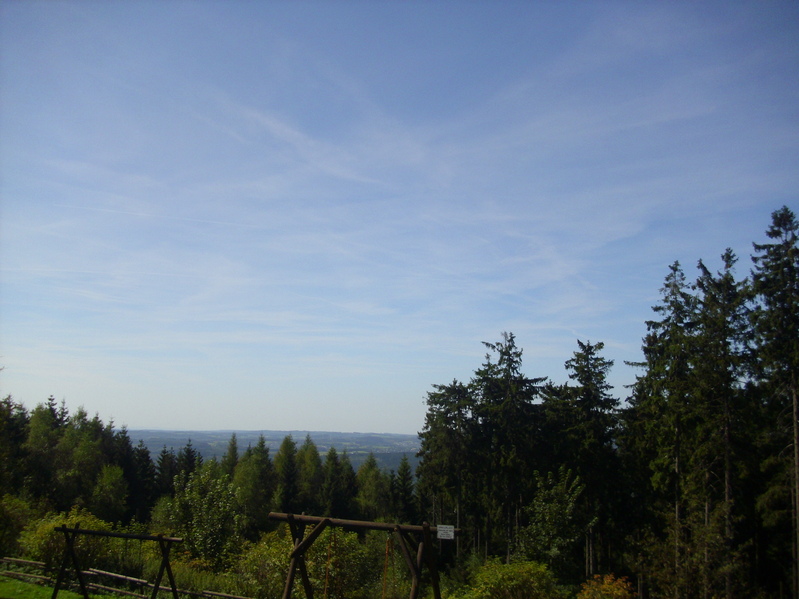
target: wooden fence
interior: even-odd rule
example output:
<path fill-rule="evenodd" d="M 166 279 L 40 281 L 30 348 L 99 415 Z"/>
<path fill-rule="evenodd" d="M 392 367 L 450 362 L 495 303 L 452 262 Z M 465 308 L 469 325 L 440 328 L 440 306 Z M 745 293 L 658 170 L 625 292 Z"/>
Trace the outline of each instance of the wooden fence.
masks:
<path fill-rule="evenodd" d="M 143 599 L 147 599 L 151 596 L 151 592 L 144 593 L 145 589 L 152 591 L 154 584 L 145 580 L 92 568 L 80 571 L 86 582 L 87 591 L 95 591 L 108 592 Z M 2 557 L 0 563 L 5 565 L 4 569 L 0 570 L 0 575 L 19 580 L 49 586 L 55 586 L 56 579 L 54 570 L 50 569 L 42 562 L 6 557 Z M 249 599 L 249 598 L 207 590 L 196 592 L 177 588 L 177 593 L 181 596 L 211 599 Z M 123 582 L 133 586 L 138 586 L 141 592 L 136 592 L 125 589 L 104 584 L 106 580 Z M 172 587 L 160 586 L 158 590 L 172 592 Z M 31 570 L 38 572 L 33 574 Z"/>

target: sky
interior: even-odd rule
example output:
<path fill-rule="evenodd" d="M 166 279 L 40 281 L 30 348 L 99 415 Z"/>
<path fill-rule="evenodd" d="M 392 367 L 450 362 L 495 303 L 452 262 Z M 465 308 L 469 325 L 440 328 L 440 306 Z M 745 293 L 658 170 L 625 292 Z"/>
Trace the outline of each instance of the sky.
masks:
<path fill-rule="evenodd" d="M 124 2 L 3 0 L 0 6 L 0 392 L 31 408 L 50 397 L 130 429 L 279 430 L 416 433 L 423 428 L 427 394 L 435 384 L 469 380 L 504 331 L 515 334 L 527 376 L 567 382 L 565 365 L 580 341 L 604 342 L 615 396 L 624 401 L 638 371 L 624 363 L 641 359 L 641 342 L 669 265 L 678 260 L 693 280 L 699 258 L 715 271 L 726 247 L 736 251 L 740 278 L 751 271 L 752 242 L 764 242 L 772 212 L 784 205 L 799 213 L 799 5 L 795 2 L 504 2 L 474 1 Z"/>

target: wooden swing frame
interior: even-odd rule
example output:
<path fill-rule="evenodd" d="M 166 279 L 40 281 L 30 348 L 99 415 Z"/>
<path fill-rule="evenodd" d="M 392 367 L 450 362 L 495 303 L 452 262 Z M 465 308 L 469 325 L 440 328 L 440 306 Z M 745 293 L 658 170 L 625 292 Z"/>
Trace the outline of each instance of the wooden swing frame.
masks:
<path fill-rule="evenodd" d="M 313 590 L 305 564 L 305 554 L 324 530 L 328 527 L 337 527 L 349 530 L 375 530 L 393 533 L 398 544 L 412 578 L 412 582 L 409 599 L 417 599 L 419 595 L 421 576 L 424 564 L 429 570 L 435 599 L 441 599 L 439 579 L 433 544 L 433 533 L 437 533 L 437 527 L 424 522 L 421 526 L 364 521 L 270 512 L 269 519 L 288 523 L 294 545 L 291 556 L 282 599 L 290 599 L 295 579 L 298 572 L 300 576 L 307 599 L 313 599 Z M 314 526 L 306 536 L 305 530 L 308 525 Z M 415 553 L 411 550 L 416 544 Z"/>
<path fill-rule="evenodd" d="M 51 599 L 56 599 L 60 588 L 65 578 L 69 563 L 71 560 L 79 585 L 81 594 L 85 599 L 89 599 L 87 587 L 75 549 L 75 542 L 78 535 L 85 535 L 146 541 L 154 541 L 158 543 L 161 551 L 161 563 L 153 587 L 150 599 L 155 599 L 159 591 L 165 587 L 160 586 L 164 574 L 166 573 L 170 586 L 167 590 L 171 590 L 174 599 L 178 599 L 178 593 L 169 560 L 169 555 L 173 543 L 181 543 L 184 539 L 159 535 L 143 535 L 81 529 L 78 523 L 73 529 L 66 526 L 56 527 L 55 531 L 63 533 L 65 537 L 65 547 L 61 564 L 54 587 Z"/>

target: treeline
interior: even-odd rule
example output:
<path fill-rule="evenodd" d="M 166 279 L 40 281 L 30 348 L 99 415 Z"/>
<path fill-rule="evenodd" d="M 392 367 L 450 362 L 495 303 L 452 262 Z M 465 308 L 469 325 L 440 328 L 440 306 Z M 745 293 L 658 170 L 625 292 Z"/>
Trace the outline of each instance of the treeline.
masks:
<path fill-rule="evenodd" d="M 633 575 L 643 596 L 687 598 L 759 596 L 796 597 L 799 482 L 799 439 L 796 378 L 799 371 L 799 225 L 794 214 L 785 206 L 772 214 L 767 243 L 755 244 L 750 275 L 736 277 L 736 257 L 730 249 L 723 253 L 721 269 L 714 273 L 700 259 L 695 280 L 689 280 L 678 262 L 671 265 L 643 342 L 640 372 L 623 405 L 612 393 L 607 379 L 614 362 L 603 355 L 603 342 L 580 341 L 572 357 L 564 363 L 571 382 L 561 385 L 523 373 L 522 352 L 511 333 L 488 346 L 485 361 L 469 381 L 438 385 L 428 394 L 417 481 L 424 513 L 434 521 L 454 522 L 466 531 L 459 550 L 464 554 L 535 560 L 549 564 L 562 580 L 581 580 L 598 573 L 613 572 Z"/>
<path fill-rule="evenodd" d="M 197 557 L 219 568 L 243 540 L 255 541 L 270 525 L 266 515 L 271 511 L 322 514 L 343 518 L 412 522 L 418 519 L 414 489 L 414 475 L 408 459 L 404 457 L 396 472 L 381 470 L 373 453 L 354 471 L 346 452 L 340 454 L 332 446 L 322 458 L 310 435 L 298 446 L 290 434 L 285 437 L 273 458 L 262 435 L 257 444 L 240 451 L 235 433 L 231 436 L 225 456 L 204 461 L 190 441 L 178 451 L 165 447 L 154 457 L 142 442 L 134 447 L 125 428 L 115 430 L 112 423 L 104 424 L 98 415 L 90 418 L 82 407 L 71 414 L 63 402 L 59 405 L 52 397 L 29 412 L 9 396 L 0 401 L 0 487 L 5 495 L 0 511 L 4 531 L 0 539 L 0 553 L 14 554 L 16 538 L 29 519 L 53 512 L 67 512 L 76 507 L 85 509 L 105 522 L 124 524 L 147 524 L 153 530 L 186 536 L 188 549 Z"/>

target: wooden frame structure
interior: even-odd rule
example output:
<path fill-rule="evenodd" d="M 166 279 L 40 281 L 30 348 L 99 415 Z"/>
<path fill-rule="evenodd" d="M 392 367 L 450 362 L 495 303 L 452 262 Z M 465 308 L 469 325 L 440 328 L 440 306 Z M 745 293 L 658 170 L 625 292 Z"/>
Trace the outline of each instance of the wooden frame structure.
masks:
<path fill-rule="evenodd" d="M 63 526 L 54 528 L 58 532 L 62 532 L 65 536 L 65 548 L 61 566 L 59 570 L 51 599 L 56 599 L 61 585 L 65 577 L 68 564 L 71 560 L 77 577 L 83 599 L 89 599 L 87 588 L 75 550 L 74 545 L 77 535 L 87 535 L 158 542 L 162 557 L 160 567 L 152 590 L 151 599 L 156 599 L 164 573 L 166 573 L 169 581 L 173 599 L 178 599 L 178 593 L 169 561 L 169 554 L 173 543 L 181 543 L 183 539 L 173 537 L 130 534 L 82 529 L 77 524 L 75 528 L 70 528 Z"/>
<path fill-rule="evenodd" d="M 420 591 L 420 580 L 423 567 L 425 563 L 430 571 L 435 599 L 441 599 L 438 572 L 434 553 L 431 533 L 437 533 L 437 527 L 424 522 L 421 526 L 329 518 L 323 517 L 270 512 L 267 518 L 288 523 L 295 547 L 290 555 L 290 562 L 282 599 L 290 599 L 294 581 L 298 571 L 308 599 L 313 599 L 313 590 L 307 572 L 305 562 L 305 554 L 324 530 L 328 527 L 338 527 L 350 530 L 381 530 L 394 534 L 412 578 L 412 583 L 409 599 L 417 599 Z M 414 540 L 413 536 L 417 536 L 415 555 L 412 551 Z M 305 535 L 307 525 L 313 525 L 312 529 Z"/>

